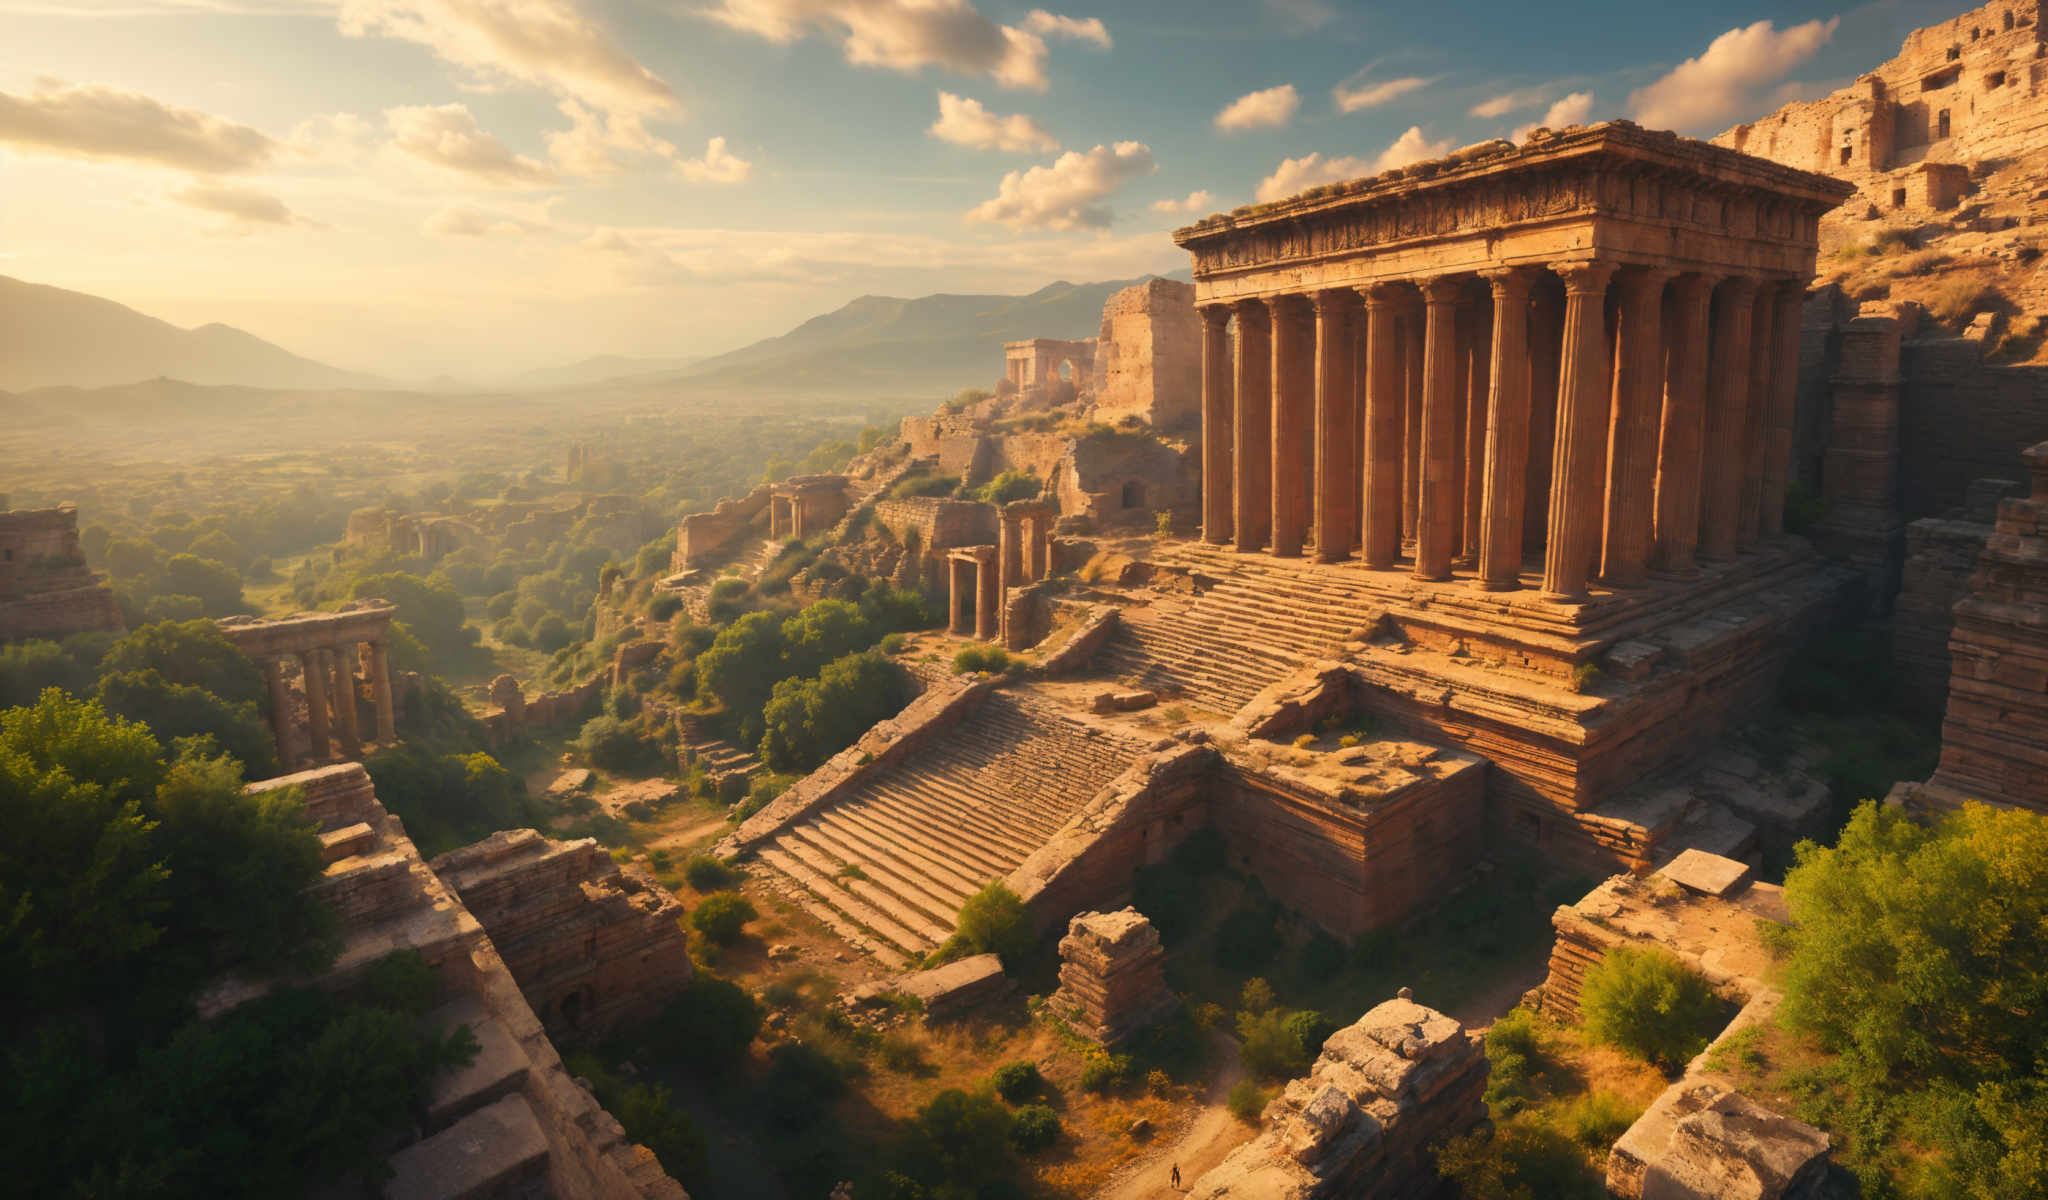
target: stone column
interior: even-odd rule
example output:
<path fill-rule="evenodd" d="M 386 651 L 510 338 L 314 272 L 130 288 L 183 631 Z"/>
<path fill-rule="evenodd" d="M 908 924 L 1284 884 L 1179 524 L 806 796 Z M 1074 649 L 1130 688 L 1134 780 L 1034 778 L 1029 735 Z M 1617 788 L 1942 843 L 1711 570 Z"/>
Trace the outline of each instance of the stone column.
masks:
<path fill-rule="evenodd" d="M 1717 290 L 1714 304 L 1708 403 L 1706 408 L 1699 555 L 1711 559 L 1725 559 L 1736 551 L 1741 506 L 1743 431 L 1750 380 L 1749 345 L 1757 280 L 1738 276 L 1724 281 Z"/>
<path fill-rule="evenodd" d="M 1560 371 L 1558 409 L 1548 522 L 1548 546 L 1545 558 L 1544 591 L 1548 598 L 1571 603 L 1583 599 L 1598 543 L 1601 521 L 1601 492 L 1609 399 L 1607 392 L 1608 356 L 1604 311 L 1605 291 L 1614 265 L 1598 262 L 1559 264 L 1555 269 L 1565 282 L 1566 297 Z"/>
<path fill-rule="evenodd" d="M 1365 566 L 1379 570 L 1393 566 L 1399 555 L 1401 535 L 1403 430 L 1407 403 L 1404 370 L 1405 352 L 1396 331 L 1397 314 L 1408 302 L 1395 285 L 1381 283 L 1365 293 L 1369 363 L 1365 415 L 1365 464 L 1363 469 L 1361 559 Z"/>
<path fill-rule="evenodd" d="M 1465 360 L 1464 439 L 1460 452 L 1463 499 L 1459 556 L 1468 565 L 1476 565 L 1483 538 L 1484 477 L 1490 386 L 1492 323 L 1489 300 L 1479 300 L 1468 305 L 1469 329 L 1462 352 Z"/>
<path fill-rule="evenodd" d="M 327 704 L 327 680 L 323 662 L 324 650 L 310 649 L 298 652 L 302 670 L 303 689 L 308 710 L 308 727 L 311 755 L 314 762 L 324 762 L 331 754 Z"/>
<path fill-rule="evenodd" d="M 1532 285 L 1530 321 L 1530 448 L 1527 473 L 1528 488 L 1525 503 L 1524 554 L 1538 551 L 1545 545 L 1548 530 L 1547 521 L 1555 447 L 1563 319 L 1562 290 Z M 1525 519 L 1532 512 L 1537 519 Z"/>
<path fill-rule="evenodd" d="M 976 607 L 975 636 L 983 642 L 993 642 L 999 635 L 1003 602 L 1003 592 L 995 558 L 992 553 L 985 553 L 976 559 Z"/>
<path fill-rule="evenodd" d="M 948 560 L 949 633 L 964 636 L 970 632 L 967 616 L 967 603 L 973 584 L 965 581 L 964 576 L 969 567 L 968 562 L 955 558 Z"/>
<path fill-rule="evenodd" d="M 1309 304 L 1304 296 L 1277 297 L 1272 304 L 1272 377 L 1271 548 L 1274 555 L 1297 556 L 1301 553 L 1310 513 L 1313 420 L 1316 396 L 1314 374 L 1314 328 Z"/>
<path fill-rule="evenodd" d="M 1457 303 L 1463 284 L 1455 278 L 1439 276 L 1422 284 L 1426 308 L 1424 386 L 1421 426 L 1421 489 L 1418 509 L 1414 574 L 1423 580 L 1449 579 L 1458 526 L 1462 521 L 1462 495 L 1458 492 L 1456 422 Z"/>
<path fill-rule="evenodd" d="M 1230 309 L 1221 303 L 1201 307 L 1202 334 L 1203 540 L 1220 546 L 1232 539 L 1232 497 L 1234 486 L 1233 452 L 1234 396 L 1229 331 Z"/>
<path fill-rule="evenodd" d="M 1660 572 L 1687 575 L 1696 571 L 1695 552 L 1698 540 L 1708 354 L 1711 332 L 1710 307 L 1717 276 L 1690 274 L 1679 277 L 1671 288 L 1673 298 L 1658 441 L 1652 562 Z"/>
<path fill-rule="evenodd" d="M 1051 532 L 1053 521 L 1050 513 L 1041 513 L 1028 517 L 1028 536 L 1026 541 L 1027 573 L 1030 581 L 1042 580 L 1049 576 Z"/>
<path fill-rule="evenodd" d="M 1491 591 L 1511 590 L 1520 587 L 1530 422 L 1529 293 L 1534 274 L 1526 268 L 1509 268 L 1487 272 L 1493 302 L 1488 417 L 1485 427 L 1486 444 L 1478 587 Z"/>
<path fill-rule="evenodd" d="M 1753 550 L 1760 534 L 1768 423 L 1772 418 L 1776 348 L 1776 281 L 1763 281 L 1753 304 L 1750 343 L 1750 378 L 1743 421 L 1742 462 L 1742 487 L 1737 529 L 1737 550 Z"/>
<path fill-rule="evenodd" d="M 1672 271 L 1637 268 L 1619 276 L 1620 306 L 1610 427 L 1601 579 L 1612 588 L 1635 588 L 1645 586 L 1654 515 L 1655 473 L 1664 382 L 1663 291 Z"/>
<path fill-rule="evenodd" d="M 377 735 L 380 744 L 389 745 L 396 741 L 395 723 L 387 645 L 384 641 L 371 641 L 370 671 Z"/>
<path fill-rule="evenodd" d="M 1356 535 L 1356 506 L 1360 491 L 1354 430 L 1356 426 L 1354 370 L 1354 300 L 1347 290 L 1320 291 L 1314 295 L 1316 352 L 1314 453 L 1316 490 L 1315 521 L 1316 558 L 1330 563 L 1347 557 Z"/>
<path fill-rule="evenodd" d="M 270 707 L 270 720 L 280 766 L 288 773 L 292 770 L 291 708 L 280 665 L 276 658 L 266 655 L 259 662 L 265 680 Z"/>
<path fill-rule="evenodd" d="M 331 679 L 339 722 L 340 737 L 344 753 L 351 757 L 360 757 L 362 750 L 362 740 L 360 736 L 356 699 L 354 651 L 352 646 L 332 647 L 329 652 L 333 659 Z"/>
<path fill-rule="evenodd" d="M 1010 589 L 1025 583 L 1022 520 L 1020 516 L 1002 512 L 1000 516 L 1000 584 L 1001 594 L 1005 599 Z"/>
<path fill-rule="evenodd" d="M 1773 538 L 1784 533 L 1784 504 L 1789 482 L 1790 462 L 1795 432 L 1802 317 L 1806 289 L 1801 280 L 1783 283 L 1777 291 L 1773 345 L 1774 364 L 1762 475 L 1761 534 Z"/>
<path fill-rule="evenodd" d="M 1270 320 L 1265 301 L 1247 300 L 1236 303 L 1235 457 L 1234 548 L 1240 552 L 1256 551 L 1266 546 L 1271 522 L 1271 387 Z"/>
<path fill-rule="evenodd" d="M 1406 296 L 1400 324 L 1404 396 L 1403 449 L 1401 473 L 1403 501 L 1403 538 L 1412 544 L 1418 536 L 1423 479 L 1424 429 L 1424 356 L 1426 335 L 1424 309 L 1419 299 Z"/>

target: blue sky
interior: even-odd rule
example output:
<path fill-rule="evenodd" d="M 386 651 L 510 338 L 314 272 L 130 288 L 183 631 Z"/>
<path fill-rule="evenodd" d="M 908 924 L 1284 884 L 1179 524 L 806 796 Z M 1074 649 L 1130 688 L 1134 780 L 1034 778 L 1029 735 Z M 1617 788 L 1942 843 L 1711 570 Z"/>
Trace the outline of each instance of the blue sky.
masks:
<path fill-rule="evenodd" d="M 102 294 L 185 325 L 222 320 L 335 364 L 415 377 L 444 372 L 476 378 L 599 353 L 700 354 L 730 348 L 866 293 L 1025 292 L 1058 278 L 1099 280 L 1186 265 L 1165 234 L 1199 215 L 1552 122 L 1629 118 L 1699 136 L 1846 83 L 1895 53 L 1906 32 L 1962 10 L 1915 0 L 1862 5 L 1394 4 L 1243 0 L 1229 4 L 845 0 L 0 0 L 0 273 Z"/>

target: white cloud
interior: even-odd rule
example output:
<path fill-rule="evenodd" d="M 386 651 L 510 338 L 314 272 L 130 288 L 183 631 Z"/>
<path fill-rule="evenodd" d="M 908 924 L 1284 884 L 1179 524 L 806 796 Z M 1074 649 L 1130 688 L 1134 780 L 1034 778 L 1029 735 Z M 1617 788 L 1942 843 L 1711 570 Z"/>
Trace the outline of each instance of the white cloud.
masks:
<path fill-rule="evenodd" d="M 1112 40 L 1103 22 L 1098 17 L 1081 19 L 1051 13 L 1041 9 L 1034 9 L 1027 14 L 1023 24 L 1025 29 L 1039 35 L 1058 36 L 1092 43 L 1105 50 L 1112 48 Z"/>
<path fill-rule="evenodd" d="M 1538 121 L 1515 129 L 1510 136 L 1510 141 L 1521 142 L 1536 128 L 1541 127 L 1556 130 L 1583 123 L 1591 112 L 1594 97 L 1591 92 L 1573 92 L 1553 102 Z"/>
<path fill-rule="evenodd" d="M 547 164 L 515 153 L 503 141 L 479 127 L 472 113 L 461 103 L 434 106 L 407 106 L 388 109 L 385 114 L 394 149 L 442 168 L 499 186 L 534 186 L 554 183 L 557 173 Z"/>
<path fill-rule="evenodd" d="M 550 158 L 566 173 L 582 176 L 602 176 L 616 173 L 625 167 L 621 155 L 635 155 L 675 161 L 678 149 L 670 142 L 650 133 L 638 115 L 627 113 L 598 114 L 567 98 L 557 106 L 572 121 L 571 129 L 546 133 Z"/>
<path fill-rule="evenodd" d="M 1728 31 L 1715 38 L 1702 55 L 1686 60 L 1664 77 L 1632 93 L 1629 103 L 1637 121 L 1651 128 L 1708 133 L 1754 113 L 1760 92 L 1814 55 L 1831 38 L 1840 22 L 1838 18 L 1815 20 L 1780 31 L 1768 19 Z"/>
<path fill-rule="evenodd" d="M 1332 89 L 1333 103 L 1338 112 L 1350 113 L 1377 106 L 1428 86 L 1435 81 L 1433 77 L 1405 77 L 1374 83 L 1355 76 L 1352 80 L 1348 80 Z"/>
<path fill-rule="evenodd" d="M 229 226 L 233 231 L 248 232 L 259 226 L 288 227 L 298 222 L 291 210 L 276 196 L 254 189 L 196 183 L 167 195 L 176 203 L 229 218 Z"/>
<path fill-rule="evenodd" d="M 1291 120 L 1299 105 L 1299 94 L 1293 84 L 1286 84 L 1245 94 L 1227 106 L 1214 118 L 1214 125 L 1220 130 L 1240 130 L 1284 126 Z"/>
<path fill-rule="evenodd" d="M 340 0 L 339 26 L 347 37 L 386 36 L 425 45 L 441 58 L 488 80 L 510 80 L 539 87 L 608 111 L 647 115 L 677 112 L 679 107 L 671 87 L 630 55 L 572 0 Z"/>
<path fill-rule="evenodd" d="M 332 166 L 349 166 L 361 161 L 375 145 L 378 127 L 370 121 L 351 113 L 342 112 L 306 119 L 295 126 L 286 141 L 294 157 L 305 163 Z"/>
<path fill-rule="evenodd" d="M 1260 183 L 1253 198 L 1260 203 L 1280 200 L 1317 186 L 1369 176 L 1447 153 L 1452 147 L 1449 139 L 1430 141 L 1418 126 L 1412 126 L 1372 160 L 1353 156 L 1324 157 L 1318 153 L 1283 160 L 1273 173 Z"/>
<path fill-rule="evenodd" d="M 23 152 L 94 161 L 128 161 L 204 174 L 243 173 L 264 166 L 276 155 L 278 144 L 262 132 L 209 114 L 168 105 L 146 95 L 101 85 L 74 85 L 44 77 L 35 81 L 33 93 L 25 97 L 0 92 L 0 143 Z"/>
<path fill-rule="evenodd" d="M 1107 198 L 1124 183 L 1157 170 L 1149 147 L 1139 142 L 1120 142 L 1112 146 L 1100 145 L 1085 153 L 1068 151 L 1050 165 L 1006 173 L 1000 184 L 998 195 L 965 214 L 970 222 L 999 223 L 1016 230 L 1041 229 L 1060 231 L 1107 228 L 1114 219 Z"/>
<path fill-rule="evenodd" d="M 547 227 L 544 222 L 531 220 L 466 204 L 458 204 L 440 209 L 421 224 L 424 232 L 441 236 L 478 238 L 513 236 L 540 231 Z"/>
<path fill-rule="evenodd" d="M 1506 92 L 1492 97 L 1473 106 L 1469 111 L 1470 116 L 1485 119 L 1497 118 L 1508 113 L 1532 107 L 1542 102 L 1548 93 L 1547 88 L 1535 87 Z"/>
<path fill-rule="evenodd" d="M 1281 19 L 1289 32 L 1304 32 L 1318 30 L 1335 20 L 1338 14 L 1327 0 L 1265 0 L 1266 7 Z"/>
<path fill-rule="evenodd" d="M 1034 119 L 1022 114 L 999 116 L 988 111 L 979 101 L 940 90 L 938 97 L 940 116 L 927 132 L 945 141 L 977 149 L 992 149 L 1033 152 L 1050 152 L 1059 148 L 1059 142 Z"/>
<path fill-rule="evenodd" d="M 753 165 L 731 153 L 727 147 L 727 141 L 722 135 L 709 138 L 705 153 L 701 158 L 681 160 L 680 167 L 685 177 L 691 181 L 721 184 L 741 183 L 750 177 Z"/>
<path fill-rule="evenodd" d="M 846 60 L 857 65 L 875 66 L 910 73 L 932 65 L 964 75 L 986 76 L 1006 86 L 1044 90 L 1048 85 L 1043 71 L 1046 49 L 1043 38 L 1024 29 L 996 24 L 965 0 L 717 0 L 705 15 L 730 27 L 780 43 L 790 43 L 813 31 L 838 40 Z"/>
<path fill-rule="evenodd" d="M 1183 199 L 1166 198 L 1155 202 L 1151 205 L 1152 211 L 1166 214 L 1183 213 L 1195 213 L 1210 209 L 1214 206 L 1214 198 L 1208 190 L 1196 190 Z"/>

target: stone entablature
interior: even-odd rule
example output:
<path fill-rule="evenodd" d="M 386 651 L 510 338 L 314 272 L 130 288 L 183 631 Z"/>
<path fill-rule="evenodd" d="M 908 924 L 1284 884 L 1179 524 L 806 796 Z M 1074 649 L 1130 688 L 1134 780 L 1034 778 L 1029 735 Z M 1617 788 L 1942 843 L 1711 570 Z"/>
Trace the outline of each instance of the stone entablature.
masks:
<path fill-rule="evenodd" d="M 263 670 L 270 700 L 273 732 L 280 761 L 288 765 L 326 762 L 334 755 L 336 739 L 343 757 L 360 758 L 367 742 L 359 715 L 363 683 L 367 683 L 376 743 L 389 746 L 396 738 L 388 628 L 397 608 L 381 599 L 362 599 L 331 613 L 302 613 L 275 619 L 235 617 L 216 622 L 224 636 Z M 301 756 L 286 674 L 294 659 L 298 668 L 306 714 L 306 753 Z"/>
<path fill-rule="evenodd" d="M 120 632 L 124 626 L 112 591 L 88 565 L 79 541 L 76 506 L 67 504 L 47 509 L 0 511 L 0 642 L 40 638 L 60 638 L 83 632 Z"/>
<path fill-rule="evenodd" d="M 1339 561 L 1357 547 L 1362 566 L 1446 581 L 1461 567 L 1487 592 L 1521 588 L 1526 554 L 1538 550 L 1543 595 L 1580 605 L 1595 577 L 1610 589 L 1643 588 L 1651 569 L 1679 577 L 1780 534 L 1791 452 L 1803 292 L 1815 263 L 1818 218 L 1851 191 L 1846 183 L 1617 121 L 1533 138 L 1521 148 L 1497 140 L 1438 160 L 1203 221 L 1174 235 L 1191 252 L 1203 327 L 1204 539 L 1244 550 Z"/>
<path fill-rule="evenodd" d="M 691 979 L 692 967 L 680 922 L 685 910 L 664 888 L 634 867 L 621 868 L 592 838 L 560 843 L 529 829 L 505 831 L 432 860 L 435 872 L 454 889 L 494 942 L 526 998 L 557 1036 L 590 1037 L 652 1018 Z"/>

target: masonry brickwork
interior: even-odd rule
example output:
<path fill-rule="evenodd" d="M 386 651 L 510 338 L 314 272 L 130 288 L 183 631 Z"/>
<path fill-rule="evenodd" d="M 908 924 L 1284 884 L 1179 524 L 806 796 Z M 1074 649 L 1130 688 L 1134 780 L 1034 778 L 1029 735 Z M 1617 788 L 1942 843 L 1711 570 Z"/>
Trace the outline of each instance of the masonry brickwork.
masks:
<path fill-rule="evenodd" d="M 0 512 L 0 643 L 34 638 L 57 639 L 83 632 L 120 632 L 124 625 L 112 590 L 88 565 L 80 545 L 75 506 L 63 505 L 47 509 Z"/>
<path fill-rule="evenodd" d="M 1115 293 L 1105 305 L 1094 360 L 1091 407 L 1096 419 L 1113 422 L 1124 416 L 1135 417 L 1162 431 L 1183 430 L 1200 425 L 1200 327 L 1194 306 L 1193 285 L 1157 277 Z"/>

